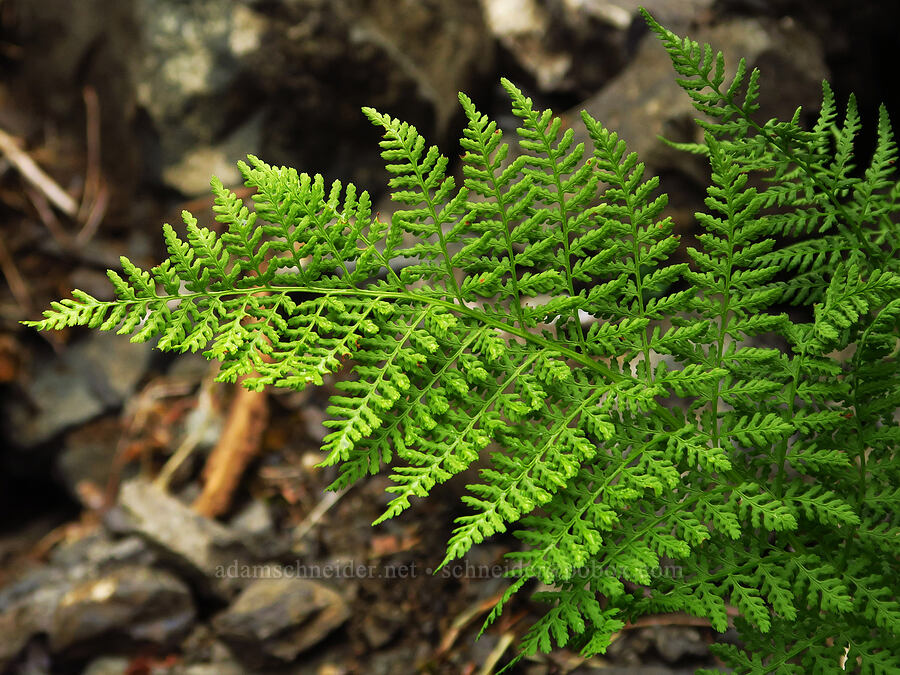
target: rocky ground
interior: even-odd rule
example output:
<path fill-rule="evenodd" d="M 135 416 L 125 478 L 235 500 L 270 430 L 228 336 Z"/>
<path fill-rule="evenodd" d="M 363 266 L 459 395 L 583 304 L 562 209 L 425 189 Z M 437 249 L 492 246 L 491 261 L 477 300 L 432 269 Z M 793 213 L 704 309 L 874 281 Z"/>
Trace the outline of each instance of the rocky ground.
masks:
<path fill-rule="evenodd" d="M 1 0 L 0 10 L 0 308 L 0 673 L 178 674 L 303 673 L 315 674 L 492 673 L 514 655 L 516 638 L 540 608 L 524 600 L 514 602 L 478 642 L 473 639 L 503 589 L 503 553 L 516 548 L 515 538 L 500 538 L 474 549 L 462 564 L 435 574 L 466 477 L 451 482 L 397 521 L 370 527 L 386 503 L 385 479 L 376 477 L 338 494 L 324 491 L 334 474 L 317 466 L 330 384 L 313 392 L 274 392 L 252 398 L 212 382 L 216 368 L 196 356 L 173 357 L 113 336 L 73 331 L 41 336 L 17 324 L 77 286 L 101 298 L 109 294 L 104 273 L 123 253 L 149 267 L 161 258 L 160 224 L 188 207 L 207 225 L 214 226 L 206 191 L 211 173 L 238 187 L 233 162 L 247 153 L 371 187 L 384 184 L 374 133 L 358 112 L 365 103 L 414 122 L 451 155 L 459 117 L 455 92 L 465 90 L 506 128 L 512 124 L 497 84 L 500 74 L 513 78 L 538 102 L 576 119 L 581 108 L 620 132 L 670 190 L 670 213 L 688 238 L 705 179 L 702 167 L 659 144 L 656 135 L 690 141 L 694 111 L 674 84 L 667 56 L 642 28 L 632 0 L 205 0 L 188 3 L 171 0 Z M 797 0 L 648 0 L 642 3 L 673 29 L 709 41 L 763 69 L 763 117 L 788 116 L 798 104 L 815 111 L 821 78 L 830 77 L 841 95 L 855 89 L 869 120 L 877 99 L 898 95 L 879 86 L 897 10 L 877 2 L 827 3 Z M 586 661 L 565 650 L 519 663 L 512 673 L 623 673 L 672 675 L 714 666 L 707 645 L 721 637 L 691 616 L 650 617 L 620 632 L 605 656 Z M 222 476 L 203 469 L 209 455 L 224 452 L 246 469 Z"/>

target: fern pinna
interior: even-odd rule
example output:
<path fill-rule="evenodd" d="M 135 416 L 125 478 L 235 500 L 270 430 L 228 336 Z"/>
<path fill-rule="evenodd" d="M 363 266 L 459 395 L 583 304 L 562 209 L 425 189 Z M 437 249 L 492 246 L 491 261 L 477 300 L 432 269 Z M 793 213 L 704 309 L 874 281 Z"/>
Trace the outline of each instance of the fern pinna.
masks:
<path fill-rule="evenodd" d="M 448 159 L 407 124 L 368 108 L 364 114 L 385 133 L 381 144 L 394 200 L 401 205 L 387 224 L 373 214 L 368 193 L 252 158 L 240 168 L 254 195 L 254 210 L 213 179 L 217 219 L 228 229 L 219 237 L 185 213 L 186 241 L 165 226 L 169 258 L 148 273 L 122 258 L 123 275 L 110 271 L 118 300 L 104 303 L 78 290 L 30 324 L 44 330 L 81 324 L 157 342 L 161 350 L 197 351 L 223 362 L 219 380 L 301 389 L 352 363 L 331 402 L 326 464 L 339 466 L 336 488 L 380 471 L 391 472 L 393 498 L 380 520 L 396 516 L 448 478 L 484 460 L 448 545 L 445 564 L 492 535 L 514 526 L 523 548 L 509 555 L 511 583 L 503 602 L 535 579 L 549 610 L 523 635 L 522 654 L 570 645 L 588 655 L 604 651 L 618 628 L 646 613 L 681 611 L 707 618 L 718 632 L 736 626 L 741 642 L 713 649 L 739 673 L 896 673 L 900 665 L 898 440 L 900 281 L 898 266 L 900 187 L 892 169 L 896 154 L 887 112 L 880 111 L 877 148 L 867 169 L 856 169 L 853 140 L 861 125 L 852 98 L 841 118 L 828 84 L 816 125 L 756 119 L 759 73 L 740 64 L 727 82 L 723 57 L 706 45 L 679 38 L 645 15 L 671 56 L 681 84 L 703 117 L 704 142 L 682 147 L 708 157 L 712 173 L 705 211 L 697 214 L 699 248 L 687 248 L 689 263 L 672 261 L 678 245 L 657 183 L 614 132 L 583 113 L 593 148 L 573 143 L 573 133 L 504 79 L 519 125 L 516 151 L 464 94 L 459 97 L 468 123 L 461 138 L 463 186 L 448 173 Z M 749 346 L 747 338 L 763 334 L 779 348 Z M 773 308 L 797 305 L 793 320 Z"/>

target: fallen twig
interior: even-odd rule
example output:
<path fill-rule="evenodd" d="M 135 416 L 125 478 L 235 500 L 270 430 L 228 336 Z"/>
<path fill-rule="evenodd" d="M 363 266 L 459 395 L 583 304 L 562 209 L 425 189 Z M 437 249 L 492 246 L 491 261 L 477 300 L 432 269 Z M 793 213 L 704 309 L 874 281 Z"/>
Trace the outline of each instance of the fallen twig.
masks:
<path fill-rule="evenodd" d="M 679 626 L 702 627 L 711 627 L 711 623 L 709 619 L 694 616 L 682 613 L 674 613 L 665 615 L 651 615 L 643 617 L 633 622 L 626 623 L 621 630 L 621 631 L 657 626 Z M 739 614 L 738 609 L 731 607 L 726 607 L 726 613 L 730 619 Z"/>
<path fill-rule="evenodd" d="M 268 416 L 268 406 L 267 395 L 263 392 L 255 392 L 239 386 L 229 412 L 227 420 L 219 441 L 208 458 L 203 473 L 205 481 L 201 494 L 193 503 L 194 510 L 210 518 L 217 517 L 227 510 L 246 466 L 259 451 Z"/>
<path fill-rule="evenodd" d="M 349 488 L 345 487 L 337 491 L 327 493 L 325 496 L 307 516 L 295 529 L 293 535 L 293 546 L 295 550 L 299 550 L 299 545 L 305 537 L 331 508 L 345 495 Z"/>
<path fill-rule="evenodd" d="M 101 183 L 96 199 L 93 202 L 84 222 L 83 226 L 77 235 L 75 241 L 77 246 L 82 247 L 89 242 L 96 232 L 105 215 L 109 200 L 109 190 L 107 184 Z"/>
<path fill-rule="evenodd" d="M 0 128 L 0 150 L 9 160 L 26 180 L 39 190 L 61 211 L 71 218 L 75 218 L 78 210 L 78 206 L 75 200 L 41 169 L 27 153 L 20 148 L 14 138 Z"/>
<path fill-rule="evenodd" d="M 3 238 L 0 236 L 0 268 L 15 299 L 24 314 L 27 315 L 32 313 L 33 306 L 30 292 L 13 259 L 5 245 Z"/>
<path fill-rule="evenodd" d="M 86 222 L 95 202 L 99 195 L 101 184 L 101 174 L 100 115 L 99 101 L 95 90 L 90 86 L 83 88 L 83 98 L 85 107 L 86 127 L 86 164 L 84 188 L 77 218 L 78 222 Z"/>
<path fill-rule="evenodd" d="M 154 482 L 157 487 L 164 491 L 168 490 L 171 481 L 178 470 L 193 453 L 203 439 L 216 415 L 212 394 L 214 377 L 206 377 L 201 385 L 195 410 L 200 412 L 202 416 L 186 435 L 177 449 L 167 460 Z"/>
<path fill-rule="evenodd" d="M 508 631 L 502 635 L 495 646 L 486 659 L 478 675 L 491 675 L 494 671 L 495 667 L 511 644 L 512 644 L 515 638 L 514 634 Z"/>
<path fill-rule="evenodd" d="M 28 197 L 38 214 L 42 222 L 57 244 L 62 251 L 70 251 L 72 248 L 72 241 L 70 236 L 61 225 L 58 219 L 51 208 L 47 199 L 43 193 L 29 186 L 25 186 L 23 190 Z"/>
<path fill-rule="evenodd" d="M 450 650 L 464 628 L 476 618 L 480 615 L 492 609 L 500 602 L 503 596 L 502 591 L 492 596 L 479 602 L 465 610 L 454 619 L 449 630 L 444 635 L 437 649 L 434 654 L 434 658 L 440 658 Z"/>
<path fill-rule="evenodd" d="M 156 404 L 162 399 L 175 396 L 185 396 L 192 391 L 192 383 L 167 380 L 159 380 L 149 384 L 136 396 L 130 398 L 123 411 L 121 423 L 124 430 L 118 441 L 115 455 L 113 459 L 104 497 L 104 508 L 111 506 L 114 502 L 118 491 L 122 470 L 134 457 L 135 437 L 147 429 L 152 412 Z M 159 425 L 167 428 L 172 425 Z"/>

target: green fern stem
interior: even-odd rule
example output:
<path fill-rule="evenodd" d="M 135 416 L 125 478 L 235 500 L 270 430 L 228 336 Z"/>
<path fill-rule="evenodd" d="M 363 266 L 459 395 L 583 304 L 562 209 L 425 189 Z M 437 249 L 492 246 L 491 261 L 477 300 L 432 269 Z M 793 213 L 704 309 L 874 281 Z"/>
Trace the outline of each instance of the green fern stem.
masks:
<path fill-rule="evenodd" d="M 640 245 L 638 233 L 639 223 L 635 218 L 638 211 L 635 194 L 630 190 L 625 189 L 625 199 L 629 214 L 629 221 L 632 231 L 632 253 L 634 262 L 633 275 L 636 287 L 636 298 L 638 305 L 640 318 L 645 318 L 647 314 L 644 300 L 642 267 L 643 263 L 643 252 Z M 640 332 L 643 358 L 644 375 L 649 384 L 652 385 L 653 375 L 651 364 L 650 343 L 648 336 L 649 327 Z M 625 164 L 614 163 L 619 184 L 624 187 L 627 183 L 628 178 L 625 174 Z"/>
<path fill-rule="evenodd" d="M 434 229 L 437 236 L 443 259 L 444 266 L 450 283 L 453 294 L 458 300 L 460 304 L 464 304 L 461 291 L 457 281 L 449 252 L 442 228 L 442 224 L 429 186 L 423 175 L 419 162 L 412 159 L 415 155 L 414 140 L 397 133 L 391 126 L 380 119 L 378 123 L 383 126 L 388 134 L 401 144 L 410 159 L 410 163 L 430 216 L 434 225 Z M 375 111 L 371 111 L 376 115 L 379 115 Z"/>
<path fill-rule="evenodd" d="M 433 456 L 434 461 L 432 465 L 439 465 L 445 462 L 453 453 L 469 436 L 484 413 L 492 407 L 502 395 L 505 388 L 512 384 L 527 371 L 541 355 L 540 351 L 536 352 L 527 358 L 510 374 L 506 378 L 491 396 L 482 402 L 480 411 L 474 415 L 467 425 L 459 431 L 455 440 L 444 448 L 442 454 Z M 423 481 L 431 479 L 424 478 L 388 489 L 400 495 L 393 499 L 384 513 L 372 523 L 376 525 L 397 515 L 409 504 L 409 497 L 421 495 L 423 490 Z M 424 491 L 430 489 L 431 485 L 424 485 Z"/>
<path fill-rule="evenodd" d="M 435 225 L 435 229 L 439 242 L 448 276 L 452 289 L 453 293 L 461 304 L 463 304 L 462 294 L 457 281 L 444 235 L 430 191 L 424 179 L 420 168 L 418 164 L 414 164 L 414 170 L 419 186 L 422 190 L 431 216 Z"/>
<path fill-rule="evenodd" d="M 727 207 L 726 220 L 729 226 L 727 241 L 727 260 L 725 264 L 723 295 L 719 310 L 718 323 L 718 334 L 716 338 L 714 368 L 722 368 L 727 321 L 730 309 L 732 285 L 735 229 L 735 214 L 733 202 L 730 198 L 726 203 Z M 712 428 L 711 432 L 713 447 L 719 447 L 720 440 L 719 409 L 720 395 L 722 380 L 718 378 L 713 382 L 711 403 L 712 411 L 711 418 Z"/>
<path fill-rule="evenodd" d="M 562 153 L 558 154 L 553 149 L 549 135 L 541 127 L 541 114 L 529 108 L 528 121 L 539 134 L 544 151 L 551 160 L 551 168 L 553 183 L 556 189 L 556 204 L 559 208 L 561 232 L 561 239 L 564 251 L 563 262 L 568 292 L 570 297 L 576 297 L 572 275 L 569 221 L 561 175 L 557 160 Z M 576 338 L 583 351 L 587 351 L 584 333 L 577 308 L 572 311 L 572 316 L 575 327 Z"/>
<path fill-rule="evenodd" d="M 618 372 L 585 354 L 567 346 L 531 332 L 513 324 L 506 323 L 468 306 L 430 295 L 365 289 L 321 288 L 313 286 L 288 285 L 284 286 L 263 286 L 245 289 L 232 289 L 168 295 L 159 295 L 155 297 L 108 301 L 97 301 L 92 306 L 109 308 L 163 302 L 180 302 L 186 300 L 240 295 L 306 293 L 327 296 L 366 296 L 376 300 L 402 300 L 419 303 L 423 302 L 450 310 L 481 323 L 508 333 L 542 348 L 557 352 L 615 383 L 622 383 L 634 380 L 630 376 Z M 675 424 L 675 418 L 661 406 L 660 413 L 669 415 L 671 423 Z M 38 328 L 43 327 L 41 321 L 33 321 L 26 324 Z"/>
<path fill-rule="evenodd" d="M 805 356 L 805 345 L 802 345 L 800 354 L 794 358 L 791 364 L 791 378 L 786 399 L 786 419 L 791 420 L 795 418 L 796 393 L 799 382 L 802 360 Z M 776 495 L 780 500 L 784 495 L 784 482 L 787 470 L 786 462 L 788 450 L 788 438 L 783 438 L 776 449 L 775 463 L 776 471 L 774 490 Z"/>
<path fill-rule="evenodd" d="M 527 329 L 518 281 L 518 275 L 515 251 L 513 245 L 511 229 L 513 225 L 509 217 L 507 202 L 493 170 L 487 171 L 493 196 L 499 208 L 502 226 L 501 230 L 504 237 L 510 269 L 510 285 L 514 301 L 512 304 L 521 328 Z M 491 158 L 487 148 L 481 141 L 479 147 L 481 158 L 485 167 L 491 167 Z M 499 129 L 494 133 L 501 134 Z"/>
<path fill-rule="evenodd" d="M 850 377 L 851 381 L 852 406 L 848 413 L 852 415 L 852 421 L 855 431 L 854 437 L 856 446 L 854 455 L 858 463 L 857 490 L 854 501 L 857 513 L 861 513 L 865 503 L 865 497 L 868 485 L 866 463 L 867 465 L 866 448 L 862 441 L 864 434 L 859 418 L 860 406 L 858 395 L 858 378 L 856 374 L 862 366 L 861 355 L 864 351 L 867 330 L 860 338 L 858 346 L 851 360 L 852 365 Z M 847 534 L 839 562 L 840 570 L 846 570 L 850 554 L 854 547 L 854 541 L 865 522 L 861 522 Z"/>
<path fill-rule="evenodd" d="M 565 255 L 563 261 L 566 273 L 567 286 L 570 297 L 576 297 L 573 281 L 571 261 L 570 242 L 570 234 L 568 224 L 568 211 L 565 205 L 565 197 L 558 167 L 554 160 L 553 167 L 553 176 L 558 198 L 557 203 L 560 209 L 562 232 L 562 241 Z M 583 351 L 587 351 L 584 334 L 577 308 L 572 313 L 577 339 Z M 545 138 L 544 143 L 549 156 L 555 160 L 550 147 L 549 140 Z"/>

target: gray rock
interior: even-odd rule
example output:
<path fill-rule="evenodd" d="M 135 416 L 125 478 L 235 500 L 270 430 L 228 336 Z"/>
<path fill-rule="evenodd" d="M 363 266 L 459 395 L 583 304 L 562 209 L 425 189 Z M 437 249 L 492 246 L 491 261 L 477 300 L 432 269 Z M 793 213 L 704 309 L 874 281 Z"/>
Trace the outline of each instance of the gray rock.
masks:
<path fill-rule="evenodd" d="M 629 28 L 633 22 L 640 19 L 638 10 L 642 7 L 646 9 L 659 21 L 672 30 L 683 30 L 700 18 L 713 7 L 715 0 L 562 0 L 571 11 L 579 11 L 623 30 Z"/>
<path fill-rule="evenodd" d="M 236 662 L 218 662 L 210 664 L 195 664 L 184 667 L 172 675 L 246 675 L 246 669 Z"/>
<path fill-rule="evenodd" d="M 402 608 L 396 604 L 383 602 L 379 602 L 368 607 L 361 626 L 363 635 L 370 646 L 375 649 L 381 648 L 390 642 L 402 629 L 407 618 Z"/>
<path fill-rule="evenodd" d="M 422 650 L 412 646 L 401 646 L 391 650 L 378 652 L 371 657 L 367 669 L 367 675 L 393 675 L 397 673 L 414 671 L 417 664 L 424 660 Z"/>
<path fill-rule="evenodd" d="M 137 344 L 110 333 L 92 332 L 84 339 L 65 350 L 61 357 L 37 362 L 25 386 L 25 396 L 7 401 L 7 412 L 10 422 L 10 434 L 15 444 L 27 447 L 48 441 L 67 429 L 97 416 L 103 412 L 119 405 L 132 393 L 148 367 L 151 354 L 151 345 Z"/>
<path fill-rule="evenodd" d="M 76 584 L 63 594 L 55 611 L 49 630 L 50 646 L 55 651 L 64 651 L 85 643 L 112 636 L 129 638 L 134 641 L 170 645 L 187 632 L 196 616 L 189 588 L 180 580 L 168 572 L 136 566 L 125 566 L 98 578 Z"/>
<path fill-rule="evenodd" d="M 100 532 L 56 548 L 50 558 L 50 564 L 34 568 L 0 590 L 0 672 L 19 655 L 35 636 L 51 633 L 64 599 L 73 589 L 101 578 L 115 577 L 120 569 L 145 569 L 145 565 L 152 564 L 154 557 L 143 542 L 135 537 L 115 541 Z"/>
<path fill-rule="evenodd" d="M 331 632 L 344 623 L 349 616 L 350 610 L 343 598 L 335 591 L 313 580 L 294 578 L 258 579 L 250 584 L 227 610 L 213 619 L 213 628 L 238 658 L 255 667 L 274 662 L 291 662 L 301 653 L 322 640 Z"/>
<path fill-rule="evenodd" d="M 16 659 L 34 636 L 49 631 L 55 610 L 68 587 L 68 581 L 60 571 L 46 567 L 41 567 L 30 572 L 17 582 L 0 591 L 0 673 Z"/>
<path fill-rule="evenodd" d="M 127 671 L 131 659 L 120 657 L 103 656 L 90 661 L 83 671 L 81 675 L 121 675 Z"/>
<path fill-rule="evenodd" d="M 261 536 L 269 536 L 273 534 L 274 526 L 270 510 L 262 500 L 253 499 L 239 510 L 231 519 L 229 523 L 230 526 L 239 530 L 246 534 Z"/>
<path fill-rule="evenodd" d="M 494 34 L 503 46 L 514 55 L 519 64 L 535 77 L 539 89 L 546 91 L 558 90 L 565 87 L 565 82 L 573 63 L 573 54 L 567 50 L 554 49 L 545 39 L 551 27 L 551 18 L 547 7 L 537 0 L 482 0 L 486 21 Z"/>
<path fill-rule="evenodd" d="M 16 660 L 12 670 L 17 675 L 46 675 L 52 672 L 53 659 L 48 650 L 44 640 L 36 640 L 29 643 L 23 654 Z"/>
<path fill-rule="evenodd" d="M 65 360 L 81 377 L 90 382 L 99 399 L 108 407 L 118 406 L 134 393 L 138 384 L 145 374 L 152 356 L 152 345 L 148 343 L 133 343 L 113 333 L 95 331 L 66 352 Z"/>
<path fill-rule="evenodd" d="M 7 402 L 8 430 L 11 440 L 18 445 L 26 447 L 45 442 L 71 427 L 100 415 L 105 407 L 95 394 L 89 383 L 79 375 L 70 371 L 62 362 L 39 365 L 27 388 L 27 399 L 17 398 Z"/>
<path fill-rule="evenodd" d="M 101 494 L 109 482 L 115 462 L 122 430 L 118 416 L 105 416 L 92 422 L 78 426 L 67 434 L 62 448 L 55 458 L 55 473 L 71 495 L 82 502 L 87 508 L 96 508 L 97 504 L 91 502 L 92 497 L 96 501 L 96 493 Z M 85 484 L 89 484 L 88 491 L 84 489 Z"/>
<path fill-rule="evenodd" d="M 675 663 L 686 656 L 700 657 L 708 655 L 709 651 L 708 646 L 697 629 L 684 626 L 660 626 L 653 629 L 653 640 L 657 650 L 662 658 L 669 663 Z"/>
<path fill-rule="evenodd" d="M 228 521 L 228 525 L 254 555 L 257 559 L 276 559 L 282 557 L 290 551 L 290 542 L 284 534 L 277 531 L 269 507 L 263 500 L 253 499 L 244 506 Z"/>
<path fill-rule="evenodd" d="M 163 557 L 199 583 L 202 591 L 227 598 L 233 596 L 244 583 L 242 579 L 228 574 L 228 568 L 256 561 L 236 532 L 217 522 L 200 515 L 175 498 L 144 480 L 133 480 L 122 485 L 119 497 L 119 512 L 125 519 L 116 526 L 139 536 L 153 545 Z"/>
<path fill-rule="evenodd" d="M 63 570 L 69 579 L 86 579 L 98 573 L 103 573 L 125 565 L 151 566 L 157 562 L 157 557 L 143 540 L 135 536 L 129 536 L 119 539 L 111 539 L 103 529 L 72 542 L 55 548 L 50 555 L 49 562 L 53 568 Z"/>
<path fill-rule="evenodd" d="M 385 0 L 276 0 L 264 3 L 253 0 L 119 0 L 111 13 L 105 0 L 43 0 L 39 3 L 24 2 L 18 21 L 34 46 L 51 39 L 51 48 L 29 48 L 23 57 L 33 82 L 45 82 L 50 91 L 37 93 L 62 105 L 63 91 L 79 98 L 83 76 L 96 87 L 103 103 L 104 139 L 111 138 L 109 163 L 115 159 L 116 139 L 129 138 L 134 147 L 134 127 L 144 130 L 144 153 L 132 152 L 133 161 L 144 160 L 144 175 L 153 176 L 186 194 L 207 193 L 209 176 L 217 172 L 226 184 L 240 180 L 232 163 L 249 152 L 278 163 L 314 167 L 326 174 L 348 176 L 366 185 L 381 171 L 377 150 L 362 161 L 353 144 L 359 140 L 374 148 L 372 130 L 358 108 L 372 104 L 441 136 L 458 110 L 457 91 L 470 89 L 493 65 L 494 43 L 483 22 L 477 0 L 460 0 L 452 3 Z M 86 75 L 72 64 L 90 64 Z M 345 142 L 334 145 L 336 134 Z"/>
<path fill-rule="evenodd" d="M 625 66 L 632 52 L 630 29 L 633 23 L 640 20 L 638 10 L 642 5 L 672 28 L 684 28 L 713 5 L 712 0 L 481 0 L 486 22 L 496 38 L 524 70 L 532 75 L 539 90 L 545 92 L 567 92 L 588 93 L 600 87 Z"/>
<path fill-rule="evenodd" d="M 699 115 L 686 94 L 675 82 L 675 74 L 668 55 L 655 36 L 649 35 L 643 39 L 635 57 L 625 70 L 597 94 L 566 114 L 569 119 L 578 119 L 582 108 L 608 128 L 617 132 L 649 167 L 655 172 L 664 169 L 676 169 L 689 172 L 705 186 L 708 169 L 702 160 L 692 164 L 686 154 L 669 148 L 658 140 L 659 135 L 674 141 L 700 141 L 700 130 L 693 121 Z M 724 52 L 730 79 L 741 56 L 747 59 L 748 69 L 757 66 L 762 70 L 760 119 L 773 117 L 789 118 L 798 105 L 815 109 L 820 101 L 821 81 L 828 75 L 821 46 L 813 35 L 788 21 L 774 22 L 743 18 L 730 20 L 716 27 L 693 31 L 692 38 L 710 44 Z M 574 126 L 577 140 L 591 143 L 580 124 Z"/>

